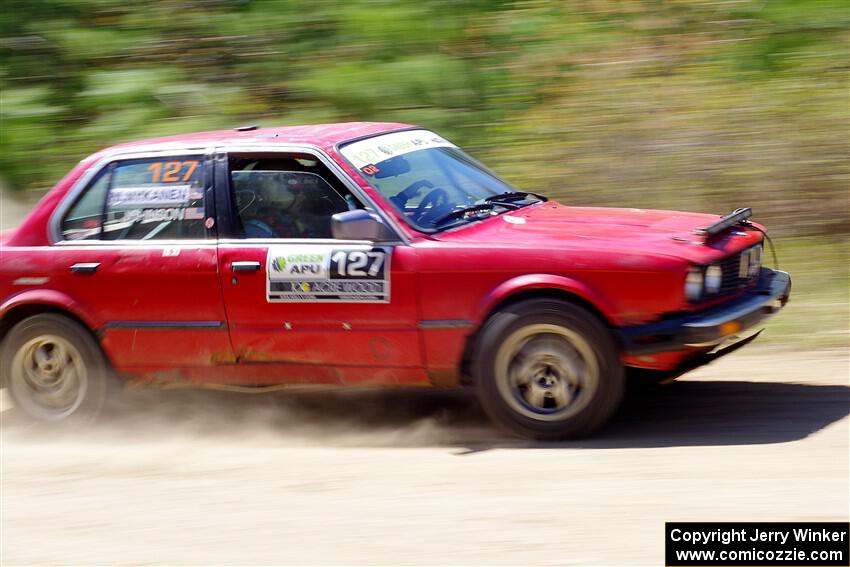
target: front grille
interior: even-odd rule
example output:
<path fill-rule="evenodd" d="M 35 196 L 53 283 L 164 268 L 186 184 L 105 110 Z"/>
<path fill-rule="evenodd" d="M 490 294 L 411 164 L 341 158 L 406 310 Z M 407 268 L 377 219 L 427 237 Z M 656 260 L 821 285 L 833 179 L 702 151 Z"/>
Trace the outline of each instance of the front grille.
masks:
<path fill-rule="evenodd" d="M 720 264 L 722 274 L 721 283 L 718 295 L 728 294 L 733 293 L 745 287 L 754 281 L 758 276 L 759 270 L 757 270 L 751 275 L 747 268 L 743 268 L 743 277 L 741 263 L 742 255 L 747 254 L 749 260 L 749 255 L 757 246 L 732 255 L 722 260 Z M 759 251 L 759 269 L 760 267 L 760 249 Z M 750 265 L 748 260 L 747 265 Z"/>
<path fill-rule="evenodd" d="M 748 280 L 747 278 L 741 278 L 739 273 L 740 265 L 741 253 L 737 253 L 721 261 L 721 269 L 722 273 L 721 284 L 718 294 L 729 294 L 745 286 Z"/>

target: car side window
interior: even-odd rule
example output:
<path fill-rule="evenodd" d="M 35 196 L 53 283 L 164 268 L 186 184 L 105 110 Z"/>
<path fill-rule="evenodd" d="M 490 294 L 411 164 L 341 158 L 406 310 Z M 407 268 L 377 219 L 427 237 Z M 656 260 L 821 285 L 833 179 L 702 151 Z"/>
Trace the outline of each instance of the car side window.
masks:
<path fill-rule="evenodd" d="M 363 207 L 350 192 L 316 159 L 290 158 L 238 159 L 231 160 L 231 187 L 236 218 L 245 238 L 309 238 L 332 239 L 331 218 L 334 214 Z"/>
<path fill-rule="evenodd" d="M 62 220 L 61 227 L 62 237 L 66 240 L 96 240 L 100 238 L 102 223 L 103 210 L 110 177 L 108 169 L 103 169 L 71 208 Z"/>
<path fill-rule="evenodd" d="M 161 239 L 201 239 L 206 237 L 204 198 L 204 167 L 202 156 L 162 157 L 118 161 L 106 167 L 89 186 L 62 221 L 62 236 L 67 240 L 90 239 L 110 240 L 131 239 L 138 240 Z"/>

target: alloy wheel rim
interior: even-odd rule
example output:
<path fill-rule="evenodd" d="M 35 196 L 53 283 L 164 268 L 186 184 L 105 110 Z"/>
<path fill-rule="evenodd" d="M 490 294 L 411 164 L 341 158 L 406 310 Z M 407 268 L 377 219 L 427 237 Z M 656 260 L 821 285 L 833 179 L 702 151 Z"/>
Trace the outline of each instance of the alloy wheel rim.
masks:
<path fill-rule="evenodd" d="M 17 351 L 13 360 L 10 386 L 15 390 L 16 403 L 22 405 L 26 411 L 42 419 L 57 420 L 67 417 L 77 410 L 85 397 L 88 385 L 86 368 L 79 350 L 66 339 L 53 335 L 43 335 L 26 341 Z"/>
<path fill-rule="evenodd" d="M 497 352 L 495 370 L 497 386 L 502 397 L 514 411 L 536 420 L 545 421 L 556 421 L 571 417 L 586 408 L 599 386 L 599 364 L 592 348 L 585 338 L 571 329 L 552 324 L 532 324 L 514 331 L 503 343 Z"/>

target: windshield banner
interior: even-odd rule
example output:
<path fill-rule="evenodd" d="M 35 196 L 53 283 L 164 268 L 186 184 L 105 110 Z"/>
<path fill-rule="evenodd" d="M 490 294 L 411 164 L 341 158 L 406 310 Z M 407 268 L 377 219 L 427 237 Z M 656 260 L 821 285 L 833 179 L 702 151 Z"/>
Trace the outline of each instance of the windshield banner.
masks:
<path fill-rule="evenodd" d="M 438 135 L 426 130 L 412 130 L 392 133 L 369 138 L 347 145 L 340 150 L 344 157 L 350 161 L 355 167 L 359 169 L 372 164 L 378 164 L 387 159 L 422 149 L 444 147 L 458 147 Z"/>

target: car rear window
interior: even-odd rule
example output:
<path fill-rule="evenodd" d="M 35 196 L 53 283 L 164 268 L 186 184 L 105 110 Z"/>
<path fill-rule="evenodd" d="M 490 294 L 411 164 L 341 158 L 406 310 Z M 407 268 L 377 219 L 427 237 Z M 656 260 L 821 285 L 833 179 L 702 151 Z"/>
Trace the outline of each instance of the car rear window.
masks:
<path fill-rule="evenodd" d="M 204 167 L 201 156 L 168 156 L 115 162 L 102 171 L 89 185 L 63 219 L 61 229 L 63 238 L 67 240 L 103 240 L 194 239 L 205 238 Z"/>

